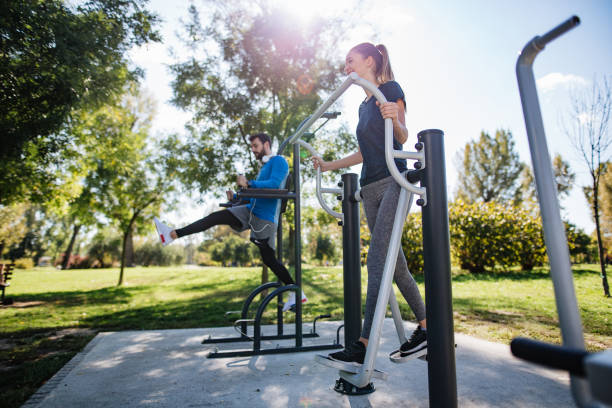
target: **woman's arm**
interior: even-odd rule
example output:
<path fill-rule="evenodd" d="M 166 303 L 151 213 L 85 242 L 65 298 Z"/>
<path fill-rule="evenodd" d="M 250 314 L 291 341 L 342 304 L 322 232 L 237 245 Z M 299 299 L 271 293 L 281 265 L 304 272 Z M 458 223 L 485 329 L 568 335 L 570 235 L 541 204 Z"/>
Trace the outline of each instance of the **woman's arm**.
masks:
<path fill-rule="evenodd" d="M 325 161 L 320 157 L 314 156 L 312 158 L 315 169 L 320 167 L 322 172 L 329 171 L 352 166 L 363 162 L 362 152 L 358 151 L 345 157 L 344 158 L 329 162 Z"/>
<path fill-rule="evenodd" d="M 395 138 L 400 144 L 404 144 L 408 138 L 408 131 L 405 125 L 404 103 L 402 99 L 398 99 L 397 102 L 388 102 L 381 105 L 378 101 L 376 102 L 380 109 L 383 119 L 390 118 L 393 122 L 393 133 Z"/>

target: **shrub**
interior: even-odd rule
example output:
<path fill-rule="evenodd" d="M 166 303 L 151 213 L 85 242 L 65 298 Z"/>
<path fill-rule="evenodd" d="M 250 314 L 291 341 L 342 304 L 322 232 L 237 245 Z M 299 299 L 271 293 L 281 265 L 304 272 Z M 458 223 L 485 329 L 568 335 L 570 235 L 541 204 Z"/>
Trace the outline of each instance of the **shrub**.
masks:
<path fill-rule="evenodd" d="M 451 250 L 458 261 L 462 269 L 466 269 L 473 273 L 481 273 L 498 265 L 504 267 L 519 265 L 526 270 L 531 270 L 534 266 L 542 264 L 545 259 L 545 250 L 540 219 L 534 211 L 518 207 L 512 207 L 492 202 L 485 203 L 481 202 L 469 204 L 459 200 L 449 207 L 449 218 L 451 238 Z"/>
<path fill-rule="evenodd" d="M 67 264 L 67 269 L 87 269 L 93 267 L 94 262 L 97 260 L 88 256 L 82 256 L 78 254 L 71 254 Z M 56 267 L 61 267 L 62 262 L 64 258 L 64 252 L 54 261 L 53 265 Z"/>
<path fill-rule="evenodd" d="M 120 258 L 122 241 L 120 235 L 108 230 L 104 230 L 99 232 L 93 237 L 91 246 L 90 246 L 88 254 L 89 258 L 91 258 L 93 266 L 102 268 L 109 267 L 118 262 Z"/>
<path fill-rule="evenodd" d="M 422 219 L 420 211 L 419 213 L 409 213 L 404 226 L 402 236 L 402 247 L 410 272 L 414 275 L 423 273 L 424 268 L 422 238 Z"/>
<path fill-rule="evenodd" d="M 209 248 L 212 261 L 220 262 L 224 266 L 241 266 L 249 264 L 253 262 L 252 253 L 250 250 L 251 243 L 234 234 L 230 234 L 221 241 L 211 244 Z"/>
<path fill-rule="evenodd" d="M 165 266 L 176 265 L 184 263 L 186 257 L 185 252 L 183 247 L 178 245 L 162 246 L 158 241 L 146 241 L 134 248 L 134 260 L 136 264 L 146 266 Z"/>
<path fill-rule="evenodd" d="M 34 267 L 34 263 L 32 259 L 30 258 L 19 258 L 14 261 L 16 270 L 17 269 L 31 269 Z"/>
<path fill-rule="evenodd" d="M 329 234 L 319 232 L 316 236 L 315 241 L 315 249 L 313 259 L 319 262 L 319 264 L 324 264 L 326 260 L 335 263 L 338 257 L 336 248 L 334 243 Z"/>
<path fill-rule="evenodd" d="M 566 222 L 565 227 L 569 250 L 572 263 L 598 263 L 598 251 L 596 239 L 592 241 L 591 237 L 571 223 Z"/>

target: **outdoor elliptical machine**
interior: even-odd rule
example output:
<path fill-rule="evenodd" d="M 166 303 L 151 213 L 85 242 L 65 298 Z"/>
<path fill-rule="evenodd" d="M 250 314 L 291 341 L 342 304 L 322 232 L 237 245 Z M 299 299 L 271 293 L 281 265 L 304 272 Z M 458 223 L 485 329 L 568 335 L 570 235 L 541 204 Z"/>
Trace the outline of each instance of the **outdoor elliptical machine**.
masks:
<path fill-rule="evenodd" d="M 325 356 L 315 356 L 317 362 L 340 369 L 340 378 L 336 383 L 335 390 L 344 394 L 357 395 L 373 392 L 374 388 L 370 381 L 372 377 L 387 378 L 385 373 L 375 370 L 374 362 L 378 349 L 382 327 L 387 306 L 390 302 L 400 344 L 406 340 L 397 301 L 392 290 L 392 281 L 404 223 L 414 194 L 418 195 L 417 205 L 422 206 L 426 307 L 426 316 L 428 323 L 428 370 L 430 406 L 457 407 L 457 400 L 450 267 L 450 246 L 444 158 L 443 132 L 436 129 L 419 131 L 416 152 L 397 151 L 393 149 L 393 127 L 391 119 L 385 119 L 385 152 L 387 165 L 391 174 L 402 189 L 399 200 L 382 279 L 364 364 L 358 369 L 351 365 L 331 361 Z M 351 85 L 356 84 L 371 91 L 379 102 L 383 103 L 387 100 L 374 84 L 361 78 L 354 72 L 343 83 L 284 144 L 306 145 L 298 140 L 308 129 Z M 400 174 L 394 162 L 395 157 L 416 160 L 415 171 Z M 345 173 L 344 178 L 343 204 L 350 201 L 357 203 L 360 199 L 357 191 L 346 192 Z M 358 339 L 360 330 L 352 332 L 352 336 L 347 336 L 345 315 L 345 340 L 347 344 Z M 345 302 L 362 295 L 352 290 L 349 294 L 345 285 Z M 357 236 L 352 240 L 359 242 L 359 226 L 357 217 Z M 353 223 L 344 218 L 343 225 Z M 353 245 L 352 241 L 345 241 L 344 245 Z M 420 181 L 421 187 L 414 186 Z"/>
<path fill-rule="evenodd" d="M 612 350 L 596 353 L 588 353 L 585 349 L 581 320 L 574 289 L 572 272 L 564 226 L 561 217 L 550 157 L 548 150 L 532 66 L 537 55 L 547 44 L 579 24 L 580 20 L 576 15 L 572 17 L 542 36 L 537 36 L 526 44 L 517 60 L 516 71 L 535 177 L 547 252 L 550 263 L 550 272 L 553 283 L 563 343 L 562 347 L 524 338 L 517 338 L 511 341 L 511 351 L 517 357 L 546 366 L 565 370 L 570 373 L 571 390 L 575 403 L 581 407 L 598 407 L 603 403 L 612 405 Z"/>

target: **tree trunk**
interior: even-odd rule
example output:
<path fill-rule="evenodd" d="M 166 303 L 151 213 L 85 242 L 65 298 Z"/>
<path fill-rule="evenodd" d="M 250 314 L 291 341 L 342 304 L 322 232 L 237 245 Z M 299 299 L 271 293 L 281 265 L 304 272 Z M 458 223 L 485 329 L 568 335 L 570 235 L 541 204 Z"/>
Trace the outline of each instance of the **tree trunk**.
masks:
<path fill-rule="evenodd" d="M 77 224 L 75 224 L 73 228 L 73 232 L 69 243 L 62 260 L 61 269 L 64 270 L 68 268 L 68 266 L 71 254 L 78 232 L 80 231 L 81 225 Z"/>
<path fill-rule="evenodd" d="M 121 286 L 123 283 L 124 271 L 126 256 L 126 249 L 128 238 L 131 234 L 134 222 L 139 212 L 138 210 L 132 217 L 123 235 L 123 242 L 122 247 L 121 262 L 119 280 L 117 286 Z"/>
<path fill-rule="evenodd" d="M 127 241 L 127 237 L 129 233 L 129 232 L 124 232 L 123 236 L 122 251 L 121 258 L 120 271 L 119 280 L 117 286 L 122 286 L 123 282 L 124 272 L 125 260 L 125 256 Z M 129 227 L 128 226 L 128 231 L 129 231 Z"/>
<path fill-rule="evenodd" d="M 600 264 L 601 273 L 603 289 L 604 289 L 604 294 L 606 297 L 610 297 L 609 285 L 607 279 L 603 245 L 600 228 L 599 210 L 598 201 L 598 186 L 596 182 L 594 182 L 593 189 L 593 205 L 595 222 L 596 226 L 596 230 L 598 246 L 598 252 Z"/>
<path fill-rule="evenodd" d="M 128 267 L 133 267 L 134 265 L 134 255 L 133 234 L 131 228 L 127 237 L 126 245 L 125 249 L 126 253 L 125 258 L 125 266 Z"/>

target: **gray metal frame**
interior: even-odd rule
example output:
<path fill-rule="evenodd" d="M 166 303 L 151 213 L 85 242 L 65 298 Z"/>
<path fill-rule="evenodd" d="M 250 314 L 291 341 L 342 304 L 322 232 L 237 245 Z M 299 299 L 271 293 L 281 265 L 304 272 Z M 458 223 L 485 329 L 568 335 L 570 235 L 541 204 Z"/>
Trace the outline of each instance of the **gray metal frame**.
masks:
<path fill-rule="evenodd" d="M 537 36 L 526 44 L 517 60 L 516 72 L 526 126 L 543 225 L 544 234 L 554 287 L 556 302 L 564 345 L 580 349 L 585 349 L 581 320 L 578 310 L 564 225 L 561 218 L 550 157 L 547 145 L 532 66 L 538 53 L 543 50 L 546 44 L 575 26 L 579 21 L 570 19 L 544 36 Z M 574 398 L 581 406 L 591 399 L 588 383 L 571 375 L 571 387 Z"/>
<path fill-rule="evenodd" d="M 577 405 L 583 407 L 595 407 L 600 405 L 595 396 L 608 403 L 612 402 L 612 394 L 609 381 L 612 371 L 612 351 L 592 354 L 586 354 L 582 326 L 575 291 L 565 230 L 561 217 L 550 157 L 547 145 L 535 80 L 532 67 L 536 57 L 543 50 L 547 44 L 578 25 L 581 21 L 577 16 L 573 16 L 544 35 L 535 37 L 526 44 L 516 62 L 516 71 L 534 172 L 545 238 L 563 343 L 563 348 L 524 339 L 515 339 L 512 343 L 513 354 L 543 364 L 551 364 L 544 361 L 550 358 L 561 367 L 566 363 L 568 367 L 573 364 L 570 357 L 584 353 L 584 357 L 579 357 L 578 368 L 569 369 L 572 395 Z M 582 378 L 584 373 L 580 373 L 584 367 L 587 379 Z M 569 361 L 555 361 L 566 359 Z"/>

